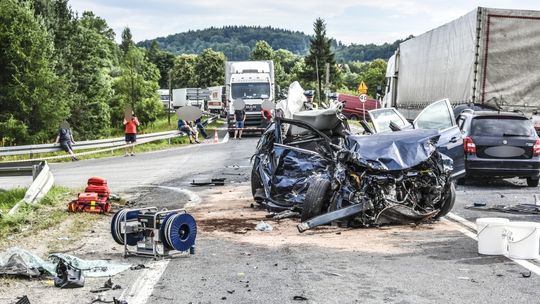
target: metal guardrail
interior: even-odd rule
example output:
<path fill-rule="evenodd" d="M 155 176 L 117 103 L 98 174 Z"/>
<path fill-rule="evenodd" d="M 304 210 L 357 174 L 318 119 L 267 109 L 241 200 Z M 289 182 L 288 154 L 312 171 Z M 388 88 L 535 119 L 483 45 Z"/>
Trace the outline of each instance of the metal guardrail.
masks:
<path fill-rule="evenodd" d="M 60 145 L 56 144 L 39 144 L 37 145 L 16 146 L 0 147 L 0 156 L 29 155 L 31 159 L 34 154 L 61 151 Z M 72 146 L 73 150 L 97 149 L 108 148 L 120 148 L 126 146 L 125 139 L 124 137 L 115 137 L 117 138 L 98 140 L 93 140 L 77 142 Z M 185 134 L 176 130 L 174 131 L 169 131 L 146 134 L 141 134 L 137 135 L 137 144 L 141 144 L 159 140 L 168 139 L 184 135 Z M 210 123 L 217 119 L 217 116 L 213 116 L 204 122 L 204 124 Z"/>
<path fill-rule="evenodd" d="M 28 162 L 11 163 L 4 163 L 0 164 L 0 176 L 22 176 L 31 175 L 33 178 L 33 182 L 27 190 L 23 199 L 21 200 L 11 208 L 8 214 L 11 215 L 17 212 L 17 211 L 23 203 L 34 204 L 40 201 L 48 192 L 52 187 L 54 183 L 54 178 L 46 161 L 26 161 Z"/>

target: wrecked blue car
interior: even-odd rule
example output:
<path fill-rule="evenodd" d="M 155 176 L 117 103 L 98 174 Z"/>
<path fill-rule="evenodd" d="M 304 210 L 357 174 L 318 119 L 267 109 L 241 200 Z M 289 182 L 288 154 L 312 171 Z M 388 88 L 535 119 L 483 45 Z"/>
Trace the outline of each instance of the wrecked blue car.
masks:
<path fill-rule="evenodd" d="M 301 215 L 302 223 L 297 226 L 301 232 L 316 226 L 333 222 L 345 226 L 359 226 L 366 227 L 392 223 L 414 223 L 435 219 L 448 213 L 453 206 L 455 199 L 455 190 L 451 177 L 453 168 L 452 159 L 437 151 L 436 147 L 441 135 L 437 130 L 416 129 L 377 134 L 353 135 L 346 120 L 337 109 L 296 112 L 291 119 L 277 117 L 274 123 L 268 127 L 259 142 L 254 156 L 251 177 L 252 192 L 256 202 L 273 212 L 288 210 L 298 211 Z M 366 133 L 373 133 L 367 123 L 363 122 Z"/>

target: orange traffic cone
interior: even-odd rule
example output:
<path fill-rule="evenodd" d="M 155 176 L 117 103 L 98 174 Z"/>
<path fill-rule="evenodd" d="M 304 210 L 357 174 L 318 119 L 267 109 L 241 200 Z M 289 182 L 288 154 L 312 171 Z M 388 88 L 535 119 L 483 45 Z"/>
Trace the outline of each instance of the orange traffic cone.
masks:
<path fill-rule="evenodd" d="M 216 129 L 214 134 L 214 138 L 213 143 L 216 144 L 220 141 L 219 140 L 217 129 Z"/>

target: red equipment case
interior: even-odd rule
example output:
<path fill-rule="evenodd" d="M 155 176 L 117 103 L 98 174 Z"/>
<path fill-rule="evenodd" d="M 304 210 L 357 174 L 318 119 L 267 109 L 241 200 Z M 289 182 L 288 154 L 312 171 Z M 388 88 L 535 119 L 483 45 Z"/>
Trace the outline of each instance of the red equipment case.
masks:
<path fill-rule="evenodd" d="M 107 185 L 107 180 L 105 178 L 96 176 L 92 176 L 94 177 L 90 177 L 87 182 L 88 185 Z"/>

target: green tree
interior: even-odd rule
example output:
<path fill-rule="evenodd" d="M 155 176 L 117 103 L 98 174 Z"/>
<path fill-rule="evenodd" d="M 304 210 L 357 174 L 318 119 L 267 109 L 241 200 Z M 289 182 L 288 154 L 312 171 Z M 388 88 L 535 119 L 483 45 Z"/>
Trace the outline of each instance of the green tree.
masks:
<path fill-rule="evenodd" d="M 0 138 L 5 142 L 19 144 L 45 142 L 52 140 L 51 136 L 55 131 L 62 120 L 68 117 L 68 104 L 65 98 L 66 90 L 66 83 L 55 74 L 54 67 L 53 43 L 52 38 L 47 31 L 34 17 L 32 12 L 26 5 L 22 5 L 12 0 L 5 0 L 0 2 L 0 109 Z"/>
<path fill-rule="evenodd" d="M 161 51 L 156 41 L 153 41 L 151 47 L 148 49 L 147 54 L 148 60 L 152 63 L 158 68 L 160 73 L 160 77 L 159 84 L 160 88 L 168 88 L 168 75 L 169 71 L 173 68 L 174 64 L 175 57 L 172 53 Z"/>
<path fill-rule="evenodd" d="M 316 81 L 319 94 L 321 94 L 323 87 L 322 85 L 325 80 L 326 64 L 330 66 L 329 70 L 330 74 L 329 77 L 330 83 L 338 84 L 340 75 L 338 75 L 339 71 L 337 67 L 333 52 L 331 49 L 331 40 L 326 37 L 326 25 L 323 19 L 317 18 L 314 24 L 315 37 L 310 40 L 311 41 L 309 54 L 305 57 L 306 67 L 305 79 L 309 81 Z M 320 96 L 316 97 L 320 100 Z"/>
<path fill-rule="evenodd" d="M 122 40 L 120 46 L 121 51 L 122 49 L 123 54 L 127 54 L 130 48 L 134 46 L 134 44 L 130 28 L 129 27 L 125 27 L 121 35 Z"/>
<path fill-rule="evenodd" d="M 265 41 L 263 40 L 259 40 L 255 45 L 250 57 L 251 60 L 273 60 L 274 58 L 274 51 L 270 45 Z"/>
<path fill-rule="evenodd" d="M 205 49 L 196 59 L 194 67 L 194 71 L 197 79 L 197 86 L 202 88 L 220 85 L 224 84 L 225 64 L 226 59 L 224 54 L 220 52 L 213 51 L 212 49 Z"/>
<path fill-rule="evenodd" d="M 385 83 L 386 67 L 387 65 L 385 60 L 381 59 L 376 59 L 371 62 L 366 70 L 359 75 L 358 80 L 359 84 L 362 80 L 368 87 L 368 95 L 372 97 L 376 97 L 377 86 L 383 87 Z"/>
<path fill-rule="evenodd" d="M 111 72 L 117 65 L 118 48 L 114 42 L 112 32 L 105 21 L 91 13 L 85 11 L 78 23 L 77 33 L 71 39 L 74 46 L 71 56 L 74 64 L 71 82 L 73 94 L 73 105 L 71 109 L 71 117 L 70 121 L 78 138 L 90 139 L 109 135 L 111 123 L 109 103 L 113 97 Z"/>
<path fill-rule="evenodd" d="M 197 86 L 195 71 L 195 64 L 197 59 L 197 55 L 187 55 L 183 54 L 185 55 L 180 55 L 175 58 L 171 76 L 172 80 L 172 88 L 178 88 L 193 87 Z"/>
<path fill-rule="evenodd" d="M 146 60 L 144 55 L 144 51 L 131 45 L 124 57 L 121 67 L 121 76 L 115 80 L 114 87 L 116 95 L 113 101 L 113 113 L 110 115 L 114 125 L 120 126 L 123 120 L 124 110 L 128 104 L 133 108 L 143 125 L 149 124 L 155 121 L 162 111 L 162 105 L 157 94 L 159 75 L 159 70 L 151 63 Z"/>

